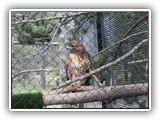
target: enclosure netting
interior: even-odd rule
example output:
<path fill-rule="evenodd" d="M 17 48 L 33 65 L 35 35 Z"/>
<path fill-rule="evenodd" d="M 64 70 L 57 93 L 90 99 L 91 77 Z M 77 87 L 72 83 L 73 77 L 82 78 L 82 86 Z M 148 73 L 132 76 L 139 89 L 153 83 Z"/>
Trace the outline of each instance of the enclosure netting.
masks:
<path fill-rule="evenodd" d="M 148 12 L 135 12 L 131 11 L 115 12 L 110 11 L 102 12 L 51 12 L 47 11 L 43 12 L 26 12 L 14 11 L 11 16 L 12 24 L 12 83 L 12 95 L 23 93 L 31 93 L 40 92 L 43 94 L 43 98 L 48 95 L 60 95 L 56 93 L 57 89 L 51 90 L 52 87 L 57 87 L 63 85 L 66 81 L 66 74 L 64 69 L 66 57 L 69 51 L 65 48 L 65 43 L 74 40 L 81 42 L 89 53 L 91 57 L 91 71 L 96 69 L 106 64 L 114 61 L 126 54 L 141 42 L 144 40 L 149 38 L 149 27 Z M 149 45 L 148 42 L 142 45 L 134 52 L 126 58 L 117 63 L 112 65 L 94 75 L 100 80 L 104 87 L 108 86 L 112 92 L 112 87 L 117 86 L 129 85 L 133 84 L 134 85 L 145 84 L 149 82 L 148 62 L 149 54 Z M 133 95 L 127 96 L 123 95 L 121 98 L 111 97 L 106 100 L 104 99 L 91 102 L 92 100 L 85 102 L 83 108 L 149 108 L 148 94 L 135 95 L 133 90 Z M 51 105 L 46 105 L 42 108 L 77 108 L 78 106 L 74 104 L 62 104 L 62 103 L 58 103 Z M 92 78 L 89 86 L 97 87 L 98 83 Z M 67 97 L 59 99 L 61 101 L 68 99 Z M 142 86 L 138 90 L 144 89 Z M 131 91 L 126 89 L 129 93 Z M 117 95 L 119 93 L 113 93 Z M 72 92 L 67 93 L 71 94 Z"/>

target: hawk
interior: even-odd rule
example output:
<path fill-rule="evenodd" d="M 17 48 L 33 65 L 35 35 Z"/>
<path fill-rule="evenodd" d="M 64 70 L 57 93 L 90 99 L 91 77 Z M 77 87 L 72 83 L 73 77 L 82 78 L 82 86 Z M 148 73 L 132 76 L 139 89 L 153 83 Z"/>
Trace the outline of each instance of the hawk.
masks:
<path fill-rule="evenodd" d="M 89 70 L 91 63 L 90 56 L 88 52 L 86 50 L 82 43 L 77 41 L 71 41 L 73 42 L 68 42 L 67 44 L 70 50 L 69 55 L 68 53 L 66 63 L 65 68 L 68 81 L 70 79 L 72 79 L 78 77 L 85 74 L 89 72 Z M 70 85 L 75 88 L 75 91 L 78 87 L 79 88 L 82 86 L 87 86 L 89 85 L 90 77 L 85 79 L 84 80 L 78 81 L 75 82 Z"/>

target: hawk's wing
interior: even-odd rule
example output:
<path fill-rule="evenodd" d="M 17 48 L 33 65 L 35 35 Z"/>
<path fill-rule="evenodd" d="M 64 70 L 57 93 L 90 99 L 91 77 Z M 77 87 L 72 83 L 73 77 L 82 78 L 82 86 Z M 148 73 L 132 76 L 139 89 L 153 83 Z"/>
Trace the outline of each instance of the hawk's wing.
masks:
<path fill-rule="evenodd" d="M 84 54 L 82 58 L 79 54 L 71 53 L 69 53 L 67 57 L 65 69 L 66 69 L 67 78 L 68 80 L 71 79 L 78 77 L 87 73 L 88 71 L 89 73 L 90 63 L 90 58 L 88 53 L 87 52 L 85 53 Z M 80 83 L 82 84 L 80 85 L 86 85 L 86 83 L 89 84 L 89 80 L 87 79 L 86 80 L 82 80 Z"/>

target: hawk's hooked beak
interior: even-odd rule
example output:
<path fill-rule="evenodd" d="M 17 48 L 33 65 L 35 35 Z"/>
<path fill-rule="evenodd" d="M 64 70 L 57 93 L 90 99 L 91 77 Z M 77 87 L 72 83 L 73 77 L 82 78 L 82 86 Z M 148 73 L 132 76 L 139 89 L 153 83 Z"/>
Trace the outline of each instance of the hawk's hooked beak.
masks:
<path fill-rule="evenodd" d="M 75 47 L 67 46 L 66 45 L 66 49 L 69 50 L 73 50 L 74 48 Z"/>
<path fill-rule="evenodd" d="M 72 47 L 70 43 L 71 42 L 67 42 L 65 45 L 67 50 L 71 50 L 70 51 L 74 49 L 73 45 Z"/>

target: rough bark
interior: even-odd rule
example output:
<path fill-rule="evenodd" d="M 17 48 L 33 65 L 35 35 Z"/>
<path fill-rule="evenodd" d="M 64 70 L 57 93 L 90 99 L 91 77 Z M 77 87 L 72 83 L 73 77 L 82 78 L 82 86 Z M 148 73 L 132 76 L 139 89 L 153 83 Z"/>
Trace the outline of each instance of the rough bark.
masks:
<path fill-rule="evenodd" d="M 97 88 L 97 86 L 94 90 L 94 87 L 88 86 L 90 87 L 85 86 L 85 87 L 86 88 L 82 87 L 78 90 L 77 88 L 77 91 L 81 91 L 84 90 L 85 92 L 70 93 L 64 94 L 52 94 L 44 96 L 43 100 L 44 104 L 44 105 L 48 105 L 65 104 L 73 104 L 80 103 L 91 102 L 107 100 L 115 100 L 120 98 L 132 96 L 136 96 L 148 94 L 148 83 L 143 83 L 145 84 L 136 84 L 122 85 L 112 86 L 112 89 L 109 88 L 111 87 L 105 87 Z M 85 89 L 91 90 L 89 91 L 85 91 Z"/>

